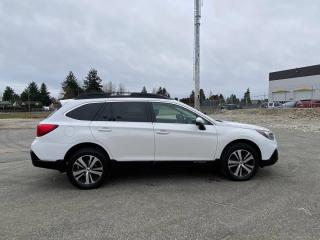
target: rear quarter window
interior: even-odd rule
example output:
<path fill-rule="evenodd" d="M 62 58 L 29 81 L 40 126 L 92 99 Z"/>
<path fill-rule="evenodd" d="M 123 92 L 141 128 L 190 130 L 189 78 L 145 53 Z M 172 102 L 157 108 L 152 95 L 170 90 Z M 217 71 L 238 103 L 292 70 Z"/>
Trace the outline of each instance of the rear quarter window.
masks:
<path fill-rule="evenodd" d="M 89 104 L 82 105 L 70 111 L 66 114 L 67 117 L 78 120 L 90 121 L 94 120 L 95 116 L 97 115 L 99 111 L 102 107 L 104 103 L 87 103 Z"/>

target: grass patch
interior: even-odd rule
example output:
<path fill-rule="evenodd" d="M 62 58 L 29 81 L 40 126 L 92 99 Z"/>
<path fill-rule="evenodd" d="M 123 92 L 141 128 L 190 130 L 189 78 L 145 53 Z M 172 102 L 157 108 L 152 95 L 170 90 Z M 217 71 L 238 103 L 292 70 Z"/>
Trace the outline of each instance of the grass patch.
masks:
<path fill-rule="evenodd" d="M 0 119 L 26 119 L 41 118 L 45 118 L 52 112 L 11 112 L 9 113 L 0 113 Z"/>

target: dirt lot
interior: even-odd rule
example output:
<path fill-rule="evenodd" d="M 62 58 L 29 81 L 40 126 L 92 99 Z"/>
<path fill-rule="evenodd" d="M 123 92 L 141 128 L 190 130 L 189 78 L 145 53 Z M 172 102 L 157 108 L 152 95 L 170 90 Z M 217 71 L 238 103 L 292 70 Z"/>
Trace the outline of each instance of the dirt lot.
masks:
<path fill-rule="evenodd" d="M 248 109 L 228 111 L 228 110 L 220 112 L 211 116 L 216 119 L 242 122 L 247 123 L 255 124 L 271 128 L 280 128 L 296 130 L 307 132 L 320 132 L 320 108 L 316 109 Z"/>
<path fill-rule="evenodd" d="M 119 166 L 114 168 L 113 175 L 110 181 L 98 189 L 89 191 L 80 191 L 69 184 L 65 175 L 58 172 L 33 167 L 29 158 L 29 147 L 35 133 L 34 128 L 38 120 L 0 120 L 0 225 L 1 239 L 188 239 L 315 239 L 320 240 L 320 150 L 319 115 L 313 113 L 289 112 L 285 113 L 273 112 L 255 112 L 251 110 L 247 112 L 243 110 L 217 114 L 215 118 L 241 121 L 259 124 L 273 129 L 278 139 L 280 159 L 276 165 L 261 169 L 255 178 L 246 182 L 234 182 L 221 178 L 212 164 Z"/>

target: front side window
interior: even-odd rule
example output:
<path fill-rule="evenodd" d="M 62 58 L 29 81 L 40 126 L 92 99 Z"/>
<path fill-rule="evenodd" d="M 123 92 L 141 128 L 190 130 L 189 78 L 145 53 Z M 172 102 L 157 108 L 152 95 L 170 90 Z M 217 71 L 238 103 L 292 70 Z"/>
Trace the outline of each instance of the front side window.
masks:
<path fill-rule="evenodd" d="M 76 108 L 67 113 L 66 116 L 73 119 L 80 120 L 92 121 L 96 115 L 103 105 L 103 103 L 89 103 Z"/>
<path fill-rule="evenodd" d="M 147 103 L 141 102 L 113 102 L 112 105 L 112 119 L 113 121 L 134 122 L 149 122 L 148 111 Z"/>
<path fill-rule="evenodd" d="M 169 123 L 190 124 L 195 124 L 195 121 L 198 116 L 198 115 L 182 107 L 176 105 L 163 103 L 152 103 L 155 118 L 155 122 L 164 123 Z M 211 124 L 210 123 L 205 120 L 206 125 L 207 124 Z"/>

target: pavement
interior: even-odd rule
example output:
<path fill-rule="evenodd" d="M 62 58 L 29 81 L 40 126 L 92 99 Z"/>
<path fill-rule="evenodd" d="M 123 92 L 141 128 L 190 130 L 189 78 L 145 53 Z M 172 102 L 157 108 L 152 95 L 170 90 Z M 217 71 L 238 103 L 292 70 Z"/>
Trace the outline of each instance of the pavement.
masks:
<path fill-rule="evenodd" d="M 279 161 L 276 165 L 260 169 L 255 178 L 245 182 L 233 182 L 221 177 L 213 164 L 165 164 L 147 165 L 147 164 L 115 166 L 112 178 L 97 190 L 78 190 L 69 183 L 65 175 L 53 170 L 40 169 L 32 166 L 29 155 L 29 147 L 34 135 L 34 129 L 23 128 L 17 129 L 0 128 L 0 239 L 164 239 L 314 239 L 320 240 L 320 134 L 289 129 L 273 129 L 279 142 Z"/>

